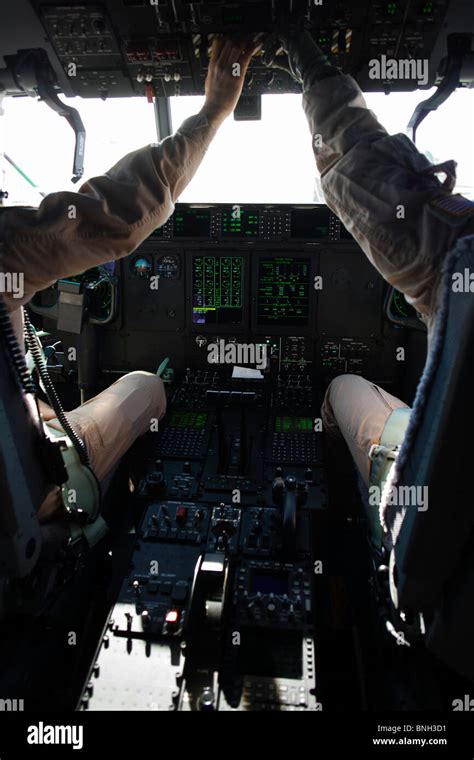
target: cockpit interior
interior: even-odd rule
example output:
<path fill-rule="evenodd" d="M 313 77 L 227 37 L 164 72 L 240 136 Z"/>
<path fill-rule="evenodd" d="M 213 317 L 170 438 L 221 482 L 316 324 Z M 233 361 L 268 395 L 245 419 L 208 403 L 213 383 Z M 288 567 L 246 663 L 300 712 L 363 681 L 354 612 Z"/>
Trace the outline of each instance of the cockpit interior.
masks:
<path fill-rule="evenodd" d="M 357 3 L 304 0 L 205 1 L 197 0 L 18 0 L 0 5 L 0 120 L 15 143 L 15 108 L 40 109 L 54 126 L 54 140 L 18 111 L 18 127 L 32 136 L 22 152 L 1 146 L 0 221 L 9 208 L 45 204 L 51 192 L 65 191 L 70 199 L 90 174 L 87 154 L 94 149 L 98 174 L 107 172 L 86 109 L 125 104 L 133 124 L 135 107 L 147 108 L 150 143 L 165 140 L 180 126 L 179 109 L 204 96 L 212 40 L 220 34 L 234 38 L 251 33 L 261 49 L 253 55 L 229 129 L 233 131 L 214 164 L 212 144 L 193 182 L 206 175 L 206 195 L 192 185 L 177 199 L 168 218 L 129 252 L 59 279 L 34 294 L 25 308 L 27 345 L 36 363 L 21 385 L 7 317 L 1 310 L 0 480 L 4 481 L 0 523 L 0 699 L 6 710 L 22 699 L 25 711 L 290 711 L 336 713 L 453 712 L 455 702 L 474 692 L 474 548 L 471 475 L 473 414 L 472 391 L 473 283 L 462 299 L 446 298 L 446 329 L 433 362 L 427 364 L 427 327 L 408 297 L 382 277 L 350 230 L 326 203 L 305 123 L 307 144 L 286 125 L 283 105 L 274 127 L 265 113 L 291 97 L 301 111 L 301 87 L 286 70 L 267 68 L 261 58 L 267 36 L 286 24 L 307 30 L 332 65 L 354 77 L 370 104 L 402 103 L 409 118 L 395 130 L 422 142 L 425 127 L 443 135 L 443 113 L 461 96 L 464 119 L 448 121 L 454 151 L 458 127 L 469 148 L 459 166 L 459 192 L 474 202 L 472 136 L 474 63 L 471 3 L 445 0 L 366 0 Z M 91 509 L 81 494 L 63 519 L 37 520 L 42 482 L 62 468 L 54 442 L 39 448 L 23 401 L 30 387 L 61 419 L 131 372 L 159 373 L 166 393 L 166 414 L 151 420 L 100 487 L 100 503 Z M 406 509 L 391 549 L 371 545 L 361 479 L 345 441 L 328 436 L 320 412 L 330 382 L 342 375 L 361 376 L 418 411 L 400 478 L 405 490 L 429 488 L 429 508 Z M 387 60 L 426 60 L 423 77 L 390 77 Z M 258 164 L 267 134 L 279 144 L 271 177 Z M 25 155 L 52 166 L 41 188 L 32 180 Z M 302 172 L 311 171 L 307 189 L 297 183 L 300 149 L 307 152 Z M 261 147 L 244 163 L 255 129 L 260 128 Z M 114 118 L 106 123 L 113 150 Z M 472 250 L 463 265 L 468 283 Z M 387 69 L 373 76 L 374 59 Z M 224 162 L 235 151 L 231 172 Z"/>

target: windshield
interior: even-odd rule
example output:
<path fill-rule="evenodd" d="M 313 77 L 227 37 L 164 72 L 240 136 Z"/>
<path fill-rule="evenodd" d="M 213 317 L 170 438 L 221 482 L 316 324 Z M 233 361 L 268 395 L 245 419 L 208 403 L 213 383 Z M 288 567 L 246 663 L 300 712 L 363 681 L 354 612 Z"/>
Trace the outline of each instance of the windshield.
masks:
<path fill-rule="evenodd" d="M 299 95 L 267 95 L 262 97 L 262 120 L 254 122 L 235 122 L 231 117 L 224 123 L 210 147 L 201 167 L 179 200 L 186 202 L 308 203 L 324 201 L 311 149 L 311 140 Z M 4 104 L 2 149 L 13 160 L 32 183 L 38 185 L 36 189 L 2 157 L 0 186 L 9 190 L 8 203 L 37 205 L 42 199 L 37 189 L 46 194 L 58 190 L 76 190 L 77 186 L 70 183 L 73 151 L 73 133 L 67 124 L 44 104 L 29 98 L 6 98 Z M 84 179 L 103 173 L 125 154 L 157 139 L 153 107 L 142 98 L 99 100 L 74 98 L 67 101 L 79 110 L 87 131 Z M 428 116 L 417 132 L 417 145 L 434 164 L 451 158 L 458 162 L 457 191 L 474 200 L 474 96 L 471 90 L 460 89 L 436 112 Z M 417 103 L 430 95 L 432 91 L 396 93 L 389 96 L 379 93 L 369 93 L 366 97 L 369 106 L 390 133 L 403 132 Z M 173 128 L 201 108 L 203 96 L 171 98 Z"/>

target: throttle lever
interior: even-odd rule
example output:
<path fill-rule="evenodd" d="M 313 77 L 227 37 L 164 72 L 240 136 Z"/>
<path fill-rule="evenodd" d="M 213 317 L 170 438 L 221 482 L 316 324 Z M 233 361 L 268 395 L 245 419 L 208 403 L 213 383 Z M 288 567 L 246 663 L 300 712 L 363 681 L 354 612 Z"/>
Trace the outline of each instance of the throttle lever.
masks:
<path fill-rule="evenodd" d="M 283 530 L 282 553 L 283 557 L 287 559 L 292 559 L 296 556 L 297 548 L 296 515 L 298 506 L 302 506 L 306 501 L 308 492 L 308 485 L 303 481 L 297 481 L 295 476 L 289 475 L 284 478 L 279 474 L 274 480 L 272 486 L 272 492 L 275 503 L 282 505 L 283 516 Z"/>
<path fill-rule="evenodd" d="M 290 475 L 285 478 L 285 488 L 283 502 L 283 541 L 282 548 L 283 554 L 287 559 L 292 559 L 296 553 L 296 511 L 298 494 L 296 489 L 297 485 L 296 477 Z"/>

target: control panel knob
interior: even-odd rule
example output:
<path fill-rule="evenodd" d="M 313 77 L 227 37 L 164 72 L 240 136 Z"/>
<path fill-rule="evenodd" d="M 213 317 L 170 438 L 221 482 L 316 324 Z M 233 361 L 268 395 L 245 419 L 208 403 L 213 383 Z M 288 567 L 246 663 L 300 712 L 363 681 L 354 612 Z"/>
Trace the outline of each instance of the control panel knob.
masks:
<path fill-rule="evenodd" d="M 165 479 L 163 473 L 158 471 L 150 473 L 147 478 L 147 484 L 148 490 L 151 495 L 155 495 L 160 493 L 164 489 L 165 485 Z"/>
<path fill-rule="evenodd" d="M 224 551 L 227 549 L 229 542 L 229 538 L 228 534 L 224 532 L 225 533 L 222 533 L 218 536 L 217 541 L 216 547 L 218 551 Z"/>
<path fill-rule="evenodd" d="M 199 710 L 204 711 L 213 711 L 215 708 L 215 696 L 213 690 L 209 687 L 205 687 L 198 698 L 198 702 Z"/>
<path fill-rule="evenodd" d="M 191 464 L 189 461 L 185 461 L 183 464 L 182 470 L 184 474 L 191 474 Z"/>

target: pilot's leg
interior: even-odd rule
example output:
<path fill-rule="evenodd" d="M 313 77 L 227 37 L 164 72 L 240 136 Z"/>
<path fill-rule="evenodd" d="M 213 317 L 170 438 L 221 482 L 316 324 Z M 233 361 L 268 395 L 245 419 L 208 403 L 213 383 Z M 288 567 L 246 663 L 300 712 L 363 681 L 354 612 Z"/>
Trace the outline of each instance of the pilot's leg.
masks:
<path fill-rule="evenodd" d="M 163 417 L 166 407 L 166 398 L 162 380 L 155 375 L 144 371 L 134 371 L 122 377 L 109 387 L 79 407 L 66 414 L 73 428 L 85 443 L 91 462 L 91 466 L 100 483 L 104 481 L 137 438 L 152 428 L 153 423 Z M 47 422 L 50 427 L 61 430 L 60 422 L 56 418 Z"/>
<path fill-rule="evenodd" d="M 383 389 L 359 376 L 347 374 L 336 377 L 329 386 L 322 407 L 322 417 L 325 430 L 330 436 L 343 436 L 365 484 L 369 483 L 371 461 L 368 456 L 372 444 L 378 444 L 388 419 L 395 409 L 407 408 L 406 404 Z"/>
<path fill-rule="evenodd" d="M 144 371 L 134 371 L 120 378 L 112 385 L 79 407 L 66 414 L 73 428 L 85 443 L 93 471 L 101 484 L 103 494 L 106 489 L 107 481 L 122 457 L 138 437 L 150 429 L 152 422 L 162 418 L 166 409 L 166 397 L 162 380 L 155 375 Z M 38 512 L 38 517 L 42 522 L 56 517 L 62 506 L 60 490 L 56 485 L 46 497 Z M 48 413 L 49 406 L 43 405 L 47 412 L 44 418 L 49 427 L 62 431 L 59 421 Z"/>

